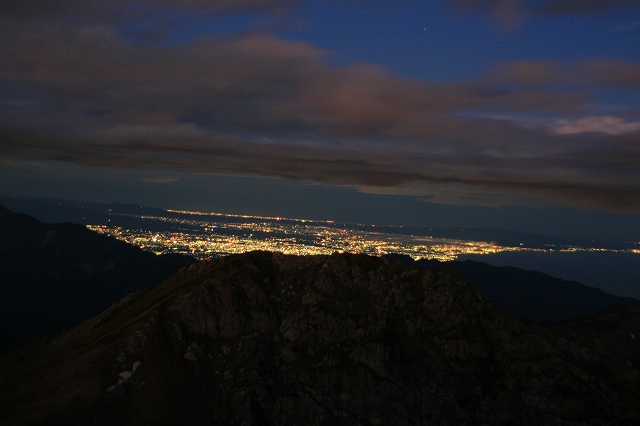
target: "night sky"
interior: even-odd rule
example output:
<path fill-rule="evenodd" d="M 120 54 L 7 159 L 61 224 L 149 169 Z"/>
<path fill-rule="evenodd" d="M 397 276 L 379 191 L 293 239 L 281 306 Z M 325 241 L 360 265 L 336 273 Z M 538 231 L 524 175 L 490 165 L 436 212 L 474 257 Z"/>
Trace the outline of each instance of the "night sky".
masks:
<path fill-rule="evenodd" d="M 528 232 L 640 241 L 640 0 L 439 0 L 429 1 L 147 0 L 11 0 L 0 2 L 0 193 L 24 196 L 45 196 L 89 201 L 130 202 L 157 207 L 427 226 L 490 226 Z"/>

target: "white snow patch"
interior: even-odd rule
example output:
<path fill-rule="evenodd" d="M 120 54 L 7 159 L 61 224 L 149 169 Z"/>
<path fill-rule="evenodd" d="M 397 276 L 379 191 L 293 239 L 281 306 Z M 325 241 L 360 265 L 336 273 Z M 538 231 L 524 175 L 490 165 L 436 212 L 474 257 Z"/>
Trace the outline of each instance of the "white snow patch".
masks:
<path fill-rule="evenodd" d="M 129 370 L 125 371 L 124 371 L 119 374 L 118 383 L 118 384 L 122 384 L 128 380 L 131 376 L 132 375 L 131 371 L 127 371 Z"/>
<path fill-rule="evenodd" d="M 131 377 L 139 367 L 141 363 L 140 361 L 135 361 L 130 372 L 129 370 L 122 371 L 118 376 L 117 383 L 107 388 L 107 392 L 113 392 L 131 378 Z"/>

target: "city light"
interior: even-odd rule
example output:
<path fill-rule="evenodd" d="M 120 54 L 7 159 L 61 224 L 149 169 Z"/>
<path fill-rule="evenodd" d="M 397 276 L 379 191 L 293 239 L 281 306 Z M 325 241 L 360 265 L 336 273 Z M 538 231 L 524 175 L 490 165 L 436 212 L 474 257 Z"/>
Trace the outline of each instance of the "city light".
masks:
<path fill-rule="evenodd" d="M 564 252 L 589 251 L 611 251 L 606 249 L 586 248 L 575 246 L 536 248 L 517 246 L 504 246 L 489 242 L 438 238 L 422 235 L 418 236 L 389 232 L 394 227 L 386 227 L 387 232 L 377 232 L 359 229 L 358 226 L 340 227 L 332 221 L 305 220 L 301 219 L 180 211 L 167 211 L 171 216 L 119 215 L 138 218 L 166 225 L 169 230 L 155 231 L 144 229 L 128 229 L 113 225 L 87 225 L 88 229 L 117 238 L 156 254 L 181 253 L 203 260 L 230 254 L 259 250 L 281 252 L 286 254 L 307 255 L 330 254 L 336 252 L 361 253 L 378 256 L 394 253 L 409 256 L 416 260 L 421 259 L 454 260 L 463 255 L 478 255 L 512 251 Z"/>

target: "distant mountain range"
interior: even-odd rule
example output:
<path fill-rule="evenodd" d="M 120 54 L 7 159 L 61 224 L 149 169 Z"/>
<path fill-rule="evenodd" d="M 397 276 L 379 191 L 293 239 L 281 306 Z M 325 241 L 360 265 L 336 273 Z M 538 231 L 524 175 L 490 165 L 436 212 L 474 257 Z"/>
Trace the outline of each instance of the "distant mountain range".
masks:
<path fill-rule="evenodd" d="M 537 271 L 527 270 L 509 266 L 499 267 L 471 260 L 442 262 L 424 259 L 415 262 L 410 256 L 386 255 L 387 258 L 415 265 L 423 269 L 441 268 L 454 273 L 472 282 L 487 296 L 503 308 L 515 315 L 528 320 L 553 323 L 592 315 L 612 305 L 621 304 L 640 306 L 640 300 L 633 298 L 613 295 L 596 288 L 586 286 L 578 282 L 559 279 Z"/>
<path fill-rule="evenodd" d="M 0 303 L 0 351 L 18 343 L 23 339 L 67 328 L 96 315 L 133 291 L 156 284 L 196 260 L 182 255 L 157 256 L 115 239 L 92 232 L 82 225 L 70 223 L 45 224 L 26 214 L 14 213 L 0 205 Z"/>
<path fill-rule="evenodd" d="M 253 252 L 193 264 L 160 284 L 131 294 L 99 315 L 66 332 L 32 341 L 13 349 L 0 358 L 0 423 L 15 425 L 285 425 L 563 425 L 636 425 L 640 419 L 640 307 L 614 306 L 592 317 L 549 326 L 521 320 L 504 311 L 466 280 L 441 269 L 426 269 L 384 258 L 344 254 L 298 257 L 266 252 Z"/>
<path fill-rule="evenodd" d="M 152 216 L 166 214 L 166 210 L 122 203 L 93 203 L 41 197 L 12 197 L 0 194 L 0 204 L 13 211 L 22 212 L 30 215 L 45 223 L 53 223 L 70 222 L 84 225 L 89 224 L 108 224 L 112 218 L 111 213 L 138 215 L 144 214 Z M 145 223 L 143 219 L 132 217 L 119 217 L 118 219 L 121 225 L 133 228 L 139 227 Z"/>

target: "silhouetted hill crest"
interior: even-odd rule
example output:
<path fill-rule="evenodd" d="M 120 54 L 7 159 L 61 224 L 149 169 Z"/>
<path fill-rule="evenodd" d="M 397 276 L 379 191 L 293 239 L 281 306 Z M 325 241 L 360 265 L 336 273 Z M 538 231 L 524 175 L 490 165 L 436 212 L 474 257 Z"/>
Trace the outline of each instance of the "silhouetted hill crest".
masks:
<path fill-rule="evenodd" d="M 632 298 L 613 295 L 596 288 L 586 286 L 576 281 L 567 281 L 536 271 L 507 266 L 499 267 L 471 260 L 443 262 L 423 259 L 414 262 L 412 257 L 392 254 L 384 257 L 417 266 L 424 269 L 439 268 L 450 271 L 472 282 L 485 294 L 506 310 L 517 316 L 531 320 L 552 323 L 592 315 L 612 305 L 625 304 L 640 306 L 640 300 Z"/>
<path fill-rule="evenodd" d="M 136 292 L 93 319 L 66 334 L 16 349 L 1 360 L 0 420 L 46 425 L 67 422 L 78 424 L 261 424 L 282 425 L 305 424 L 480 424 L 561 425 L 632 424 L 640 418 L 639 345 L 628 334 L 640 335 L 640 309 L 633 307 L 608 311 L 594 318 L 548 326 L 522 321 L 499 308 L 469 282 L 441 269 L 426 270 L 381 258 L 345 254 L 299 257 L 275 253 L 255 252 L 194 264 L 155 287 Z M 588 340 L 578 338 L 586 321 L 597 324 Z M 626 345 L 622 356 L 616 355 L 619 345 Z"/>
<path fill-rule="evenodd" d="M 26 214 L 13 213 L 0 205 L 0 274 L 2 278 L 0 286 L 3 295 L 0 305 L 0 351 L 26 338 L 70 327 L 97 314 L 132 291 L 152 285 L 166 278 L 182 267 L 194 262 L 191 258 L 179 255 L 157 256 L 126 243 L 91 231 L 82 225 L 70 223 L 45 224 Z"/>

